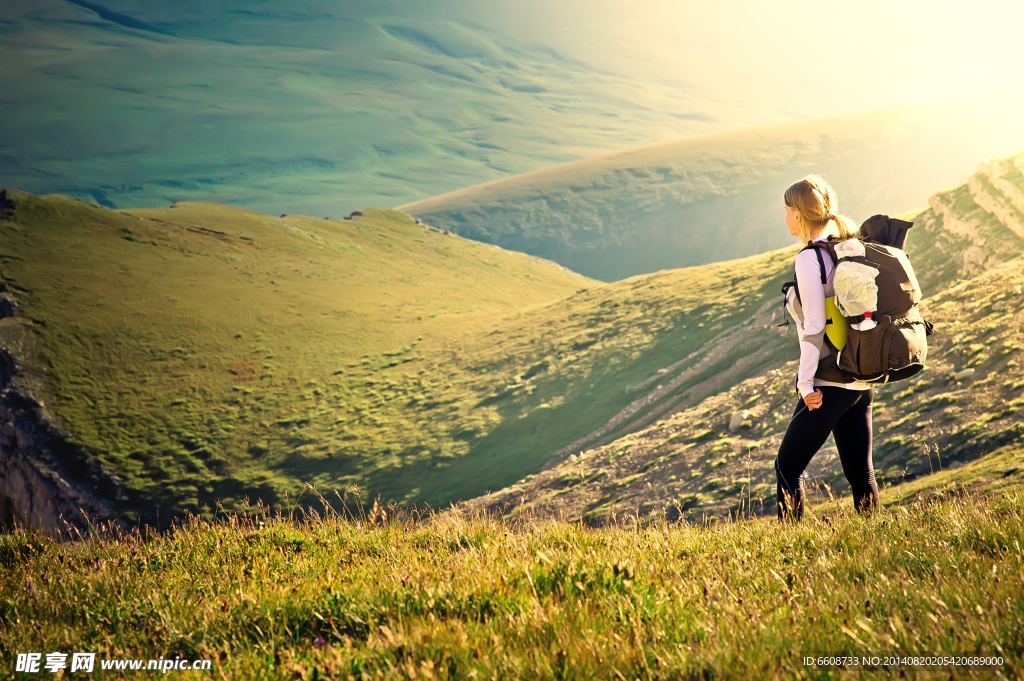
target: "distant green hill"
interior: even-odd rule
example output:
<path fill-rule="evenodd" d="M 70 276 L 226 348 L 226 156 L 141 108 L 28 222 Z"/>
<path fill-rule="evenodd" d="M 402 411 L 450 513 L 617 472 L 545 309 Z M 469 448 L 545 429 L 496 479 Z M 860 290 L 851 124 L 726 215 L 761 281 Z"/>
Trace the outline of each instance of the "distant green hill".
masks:
<path fill-rule="evenodd" d="M 1024 131 L 1018 123 L 1024 115 L 1024 98 L 1003 95 L 980 100 L 953 102 L 862 113 L 674 141 L 579 160 L 400 206 L 401 210 L 474 239 L 538 255 L 595 278 L 610 281 L 642 273 L 732 259 L 781 247 L 792 241 L 782 223 L 782 193 L 792 182 L 809 173 L 825 174 L 839 194 L 840 211 L 859 222 L 878 212 L 893 215 L 921 206 L 936 189 L 956 184 L 975 167 L 978 158 L 1024 149 Z M 1002 137 L 996 145 L 982 139 L 994 133 Z"/>
<path fill-rule="evenodd" d="M 571 0 L 466 0 L 330 2 L 303 0 L 286 4 L 248 0 L 167 3 L 132 0 L 4 0 L 0 26 L 0 100 L 5 135 L 0 136 L 0 185 L 42 194 L 61 193 L 115 207 L 165 206 L 175 201 L 214 201 L 265 212 L 339 216 L 366 206 L 394 206 L 596 154 L 653 143 L 882 106 L 902 96 L 897 88 L 877 100 L 879 90 L 853 86 L 855 98 L 823 97 L 813 89 L 783 92 L 761 82 L 788 70 L 785 56 L 771 49 L 737 69 L 733 41 L 680 40 L 670 24 L 699 32 L 687 9 L 667 0 L 659 7 Z M 982 115 L 942 143 L 947 150 L 939 166 L 958 158 L 967 162 L 1024 147 L 1015 117 L 1006 126 Z M 908 209 L 942 185 L 953 184 L 972 167 L 949 165 L 952 175 L 929 182 Z M 701 25 L 731 25 L 730 10 L 706 7 Z M 938 96 L 929 88 L 904 97 Z"/>
<path fill-rule="evenodd" d="M 153 3 L 134 0 L 6 0 L 0 23 L 0 96 L 5 132 L 0 139 L 0 184 L 38 193 L 64 193 L 115 207 L 167 205 L 174 201 L 216 201 L 271 213 L 293 212 L 338 216 L 366 206 L 390 206 L 613 149 L 791 119 L 759 96 L 721 96 L 727 84 L 694 85 L 695 74 L 681 74 L 650 53 L 645 28 L 609 21 L 562 32 L 550 16 L 572 18 L 585 8 L 591 17 L 602 10 L 580 0 L 542 5 L 527 19 L 521 2 L 446 0 L 418 3 L 395 1 L 273 3 L 227 0 L 210 3 Z M 621 42 L 619 56 L 593 46 Z"/>

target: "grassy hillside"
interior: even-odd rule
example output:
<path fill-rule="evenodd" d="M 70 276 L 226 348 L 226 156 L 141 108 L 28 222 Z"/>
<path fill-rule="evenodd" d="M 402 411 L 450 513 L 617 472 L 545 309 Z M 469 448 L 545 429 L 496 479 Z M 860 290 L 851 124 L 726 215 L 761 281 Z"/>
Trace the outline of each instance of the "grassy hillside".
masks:
<path fill-rule="evenodd" d="M 604 287 L 548 262 L 432 231 L 396 213 L 376 211 L 350 222 L 288 216 L 280 219 L 221 206 L 190 203 L 163 210 L 115 212 L 70 199 L 10 192 L 14 207 L 3 223 L 2 277 L 18 304 L 2 323 L 4 346 L 23 365 L 14 387 L 45 404 L 45 414 L 125 482 L 129 515 L 197 511 L 220 500 L 230 507 L 246 496 L 278 504 L 308 481 L 326 490 L 360 484 L 368 497 L 441 504 L 500 488 L 538 469 L 554 451 L 603 427 L 607 438 L 643 419 L 721 388 L 721 381 L 750 375 L 751 365 L 732 361 L 751 352 L 757 341 L 733 334 L 732 327 L 760 310 L 780 285 L 791 254 L 778 251 L 737 264 L 668 272 Z M 669 388 L 651 385 L 660 368 L 671 365 L 681 372 Z M 728 342 L 706 348 L 707 340 L 721 337 Z"/>
<path fill-rule="evenodd" d="M 765 372 L 637 432 L 603 445 L 579 450 L 507 488 L 468 503 L 467 509 L 497 511 L 514 515 L 525 511 L 584 519 L 593 524 L 604 524 L 621 515 L 667 515 L 673 519 L 683 516 L 720 515 L 742 511 L 775 513 L 775 477 L 772 463 L 797 401 L 793 385 L 797 362 L 764 366 Z M 1020 449 L 1024 428 L 1020 407 L 1024 404 L 1024 303 L 1019 295 L 1024 282 L 1024 262 L 1019 258 L 925 300 L 923 315 L 937 326 L 929 342 L 928 369 L 911 380 L 875 389 L 873 462 L 879 484 L 891 487 L 927 476 L 923 485 L 990 484 L 992 480 L 1024 481 Z M 831 439 L 807 469 L 808 482 L 824 500 L 834 495 L 848 505 L 848 487 Z M 736 413 L 745 413 L 736 431 L 728 427 Z"/>
<path fill-rule="evenodd" d="M 18 651 L 96 652 L 95 678 L 120 678 L 125 672 L 103 671 L 102 662 L 113 659 L 210 660 L 212 674 L 232 678 L 301 679 L 645 678 L 650 679 L 752 679 L 893 678 L 1018 679 L 1024 671 L 1024 563 L 1024 498 L 1017 489 L 986 497 L 953 495 L 941 502 L 918 499 L 867 520 L 837 511 L 788 527 L 769 519 L 704 526 L 656 524 L 645 527 L 592 529 L 562 522 L 511 523 L 451 516 L 430 518 L 429 526 L 402 516 L 351 521 L 332 516 L 307 523 L 239 514 L 211 523 L 194 520 L 166 535 L 59 544 L 25 529 L 0 536 L 0 655 L 12 666 Z M 883 654 L 902 656 L 958 655 L 998 660 L 931 667 L 862 659 Z M 816 653 L 857 657 L 842 667 L 804 662 Z"/>
<path fill-rule="evenodd" d="M 15 193 L 2 229 L 1 276 L 16 302 L 0 325 L 4 347 L 23 367 L 13 387 L 45 404 L 44 411 L 82 448 L 121 478 L 130 500 L 125 509 L 132 517 L 202 510 L 220 500 L 230 508 L 247 496 L 280 507 L 312 483 L 325 492 L 358 484 L 363 498 L 444 505 L 506 488 L 524 490 L 523 478 L 557 466 L 529 484 L 567 486 L 574 474 L 569 457 L 587 449 L 622 454 L 637 432 L 667 418 L 700 441 L 674 465 L 721 480 L 711 487 L 649 463 L 676 450 L 675 441 L 639 448 L 601 481 L 590 480 L 593 499 L 571 494 L 575 510 L 593 517 L 643 501 L 651 512 L 693 495 L 711 511 L 726 510 L 743 488 L 736 454 L 747 440 L 720 431 L 737 389 L 772 417 L 757 424 L 768 439 L 784 418 L 790 372 L 768 374 L 796 356 L 795 342 L 777 329 L 781 283 L 791 276 L 792 247 L 725 263 L 660 272 L 602 285 L 542 260 L 438 232 L 391 211 L 375 211 L 351 221 L 269 216 L 211 204 L 182 204 L 170 209 L 115 212 L 70 199 Z M 965 224 L 984 236 L 976 244 L 988 266 L 1013 253 L 1017 237 L 976 203 L 961 201 L 956 223 L 941 211 L 942 199 L 918 218 L 907 245 L 927 286 L 942 289 L 968 271 L 932 267 L 926 244 L 946 245 Z M 990 199 L 1013 204 L 1016 159 L 990 164 Z M 960 369 L 962 347 L 939 335 L 933 346 L 933 365 Z M 1012 348 L 1015 340 L 985 319 L 970 345 L 998 336 Z M 934 312 L 941 325 L 971 311 L 941 307 Z M 965 299 L 996 280 L 960 283 Z M 984 415 L 971 408 L 955 423 L 966 426 Z M 896 464 L 919 456 L 901 449 Z M 641 487 L 665 479 L 650 495 Z M 930 394 L 949 390 L 934 382 Z M 308 492 L 299 504 L 317 502 Z"/>
<path fill-rule="evenodd" d="M 1018 121 L 1024 113 L 1024 98 L 1001 96 L 986 101 L 954 102 L 871 112 L 673 141 L 579 160 L 400 206 L 404 211 L 468 237 L 549 258 L 585 275 L 606 281 L 659 270 L 726 260 L 782 247 L 791 240 L 782 223 L 782 192 L 793 182 L 810 172 L 825 174 L 838 191 L 841 212 L 861 221 L 878 212 L 892 215 L 920 207 L 936 189 L 961 183 L 982 157 L 1018 151 L 1024 144 Z M 998 135 L 996 144 L 981 141 L 980 136 Z"/>
<path fill-rule="evenodd" d="M 1024 331 L 1024 262 L 1020 257 L 998 264 L 1021 251 L 1022 199 L 1024 154 L 987 163 L 967 184 L 933 197 L 931 209 L 902 217 L 918 221 L 907 238 L 907 248 L 926 293 L 939 290 L 921 303 L 924 316 L 935 324 L 936 334 L 929 339 L 928 369 L 909 381 L 878 388 L 874 410 L 874 461 L 878 483 L 891 486 L 935 472 L 957 468 L 1005 447 L 1017 448 L 1024 434 L 1020 408 L 1024 401 Z M 762 358 L 752 379 L 728 382 L 728 390 L 686 408 L 672 407 L 670 416 L 622 438 L 578 442 L 551 459 L 545 470 L 468 504 L 466 508 L 515 513 L 529 511 L 585 519 L 599 525 L 621 514 L 721 515 L 752 507 L 758 512 L 774 513 L 775 478 L 772 463 L 797 400 L 794 385 L 797 362 Z M 846 483 L 832 441 L 812 462 L 808 475 L 826 496 L 846 494 Z M 954 474 L 948 480 L 986 480 L 994 474 L 1016 480 L 1024 475 L 1018 459 L 1003 454 L 966 476 Z M 749 331 L 773 345 L 781 332 L 794 347 L 794 331 L 756 322 Z M 735 413 L 745 412 L 740 429 L 728 428 Z M 657 380 L 669 384 L 673 374 L 667 371 Z M 998 214 L 988 213 L 980 204 L 992 207 Z"/>
<path fill-rule="evenodd" d="M 0 225 L 3 284 L 16 300 L 13 316 L 2 320 L 3 346 L 24 365 L 15 387 L 36 395 L 52 418 L 80 444 L 123 478 L 135 510 L 196 508 L 220 498 L 232 505 L 246 495 L 272 500 L 305 481 L 337 481 L 383 464 L 456 454 L 460 442 L 453 434 L 471 427 L 469 423 L 447 417 L 445 357 L 461 353 L 461 335 L 482 326 L 490 331 L 493 316 L 564 298 L 589 281 L 551 263 L 427 230 L 397 212 L 375 211 L 349 222 L 297 217 L 278 218 L 216 205 L 188 204 L 161 210 L 119 213 L 71 199 L 8 192 L 16 207 Z M 409 430 L 416 431 L 416 449 L 390 452 Z"/>

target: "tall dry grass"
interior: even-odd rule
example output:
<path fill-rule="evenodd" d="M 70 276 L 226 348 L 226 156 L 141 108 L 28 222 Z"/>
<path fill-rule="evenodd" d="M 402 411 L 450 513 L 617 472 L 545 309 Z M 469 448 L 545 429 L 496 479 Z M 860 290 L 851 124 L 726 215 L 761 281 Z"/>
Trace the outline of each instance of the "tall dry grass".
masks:
<path fill-rule="evenodd" d="M 21 527 L 0 536 L 0 656 L 12 665 L 18 652 L 95 652 L 101 657 L 212 659 L 216 678 L 391 679 L 514 679 L 834 678 L 840 671 L 804 665 L 804 654 L 956 653 L 1002 656 L 1002 667 L 943 667 L 941 678 L 1022 678 L 1024 495 L 1010 491 L 990 496 L 964 493 L 888 507 L 872 518 L 837 509 L 789 526 L 768 518 L 699 525 L 637 524 L 594 529 L 570 522 L 521 520 L 514 523 L 450 513 L 417 514 L 376 506 L 367 513 L 349 514 L 340 497 L 330 500 L 337 513 L 267 517 L 259 507 L 222 515 L 213 521 L 193 517 L 161 536 L 103 536 L 99 527 L 81 541 L 59 544 Z M 927 677 L 930 671 L 881 667 L 857 669 L 862 678 Z"/>

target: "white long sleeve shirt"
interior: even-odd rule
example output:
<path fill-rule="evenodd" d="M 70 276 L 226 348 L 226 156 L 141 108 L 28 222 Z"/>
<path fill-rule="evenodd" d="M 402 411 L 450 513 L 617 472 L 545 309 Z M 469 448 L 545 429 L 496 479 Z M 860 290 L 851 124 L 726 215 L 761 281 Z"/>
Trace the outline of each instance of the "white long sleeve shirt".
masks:
<path fill-rule="evenodd" d="M 796 324 L 800 348 L 800 357 L 797 388 L 802 398 L 812 392 L 815 386 L 836 386 L 856 390 L 865 390 L 871 388 L 870 384 L 859 381 L 848 383 L 839 383 L 827 381 L 814 377 L 819 361 L 829 355 L 829 349 L 824 340 L 826 321 L 825 298 L 832 294 L 831 285 L 834 266 L 827 254 L 821 254 L 826 270 L 826 286 L 821 285 L 821 271 L 819 261 L 813 248 L 799 252 L 795 261 L 796 277 L 801 299 L 797 300 L 794 289 L 790 289 L 787 295 L 787 307 Z M 825 241 L 824 237 L 815 241 Z"/>

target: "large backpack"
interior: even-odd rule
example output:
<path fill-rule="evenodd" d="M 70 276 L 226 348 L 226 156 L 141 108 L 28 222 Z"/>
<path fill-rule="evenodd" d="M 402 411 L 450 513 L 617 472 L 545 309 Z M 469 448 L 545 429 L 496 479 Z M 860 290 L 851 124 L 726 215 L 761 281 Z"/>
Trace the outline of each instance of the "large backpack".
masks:
<path fill-rule="evenodd" d="M 909 378 L 924 369 L 927 352 L 926 336 L 932 334 L 934 327 L 921 316 L 918 305 L 922 294 L 911 264 L 902 249 L 907 231 L 914 223 L 877 215 L 865 221 L 857 238 L 842 240 L 831 237 L 825 242 L 811 242 L 803 249 L 813 248 L 818 256 L 823 286 L 827 285 L 822 252 L 827 253 L 835 266 L 832 284 L 835 289 L 835 299 L 826 301 L 827 318 L 825 340 L 831 354 L 820 361 L 815 377 L 837 382 L 861 381 L 882 384 Z M 848 286 L 838 286 L 838 280 L 845 280 Z"/>

